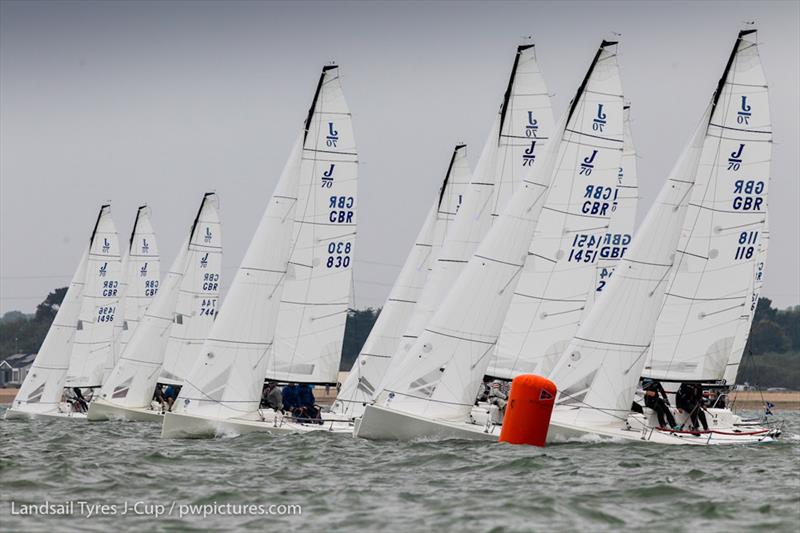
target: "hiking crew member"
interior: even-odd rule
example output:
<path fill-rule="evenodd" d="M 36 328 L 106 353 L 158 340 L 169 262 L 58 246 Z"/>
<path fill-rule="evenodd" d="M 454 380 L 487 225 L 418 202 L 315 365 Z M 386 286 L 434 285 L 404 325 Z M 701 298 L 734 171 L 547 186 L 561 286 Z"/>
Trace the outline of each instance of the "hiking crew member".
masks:
<path fill-rule="evenodd" d="M 677 426 L 676 422 L 669 407 L 669 402 L 665 391 L 659 381 L 655 380 L 644 380 L 643 385 L 645 406 L 655 411 L 657 416 L 660 428 L 666 427 L 671 429 Z"/>
<path fill-rule="evenodd" d="M 700 384 L 682 383 L 676 394 L 676 403 L 678 408 L 689 413 L 692 425 L 692 429 L 696 431 L 699 429 L 698 418 L 705 431 L 709 430 L 703 407 L 703 401 L 702 388 Z"/>

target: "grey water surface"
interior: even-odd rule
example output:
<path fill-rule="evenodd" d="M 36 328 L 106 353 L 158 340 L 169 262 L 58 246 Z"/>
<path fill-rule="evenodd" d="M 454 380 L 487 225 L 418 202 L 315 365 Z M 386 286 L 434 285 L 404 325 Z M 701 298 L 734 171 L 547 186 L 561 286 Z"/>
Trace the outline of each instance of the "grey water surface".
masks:
<path fill-rule="evenodd" d="M 751 446 L 696 447 L 625 443 L 571 443 L 540 448 L 461 441 L 399 443 L 366 441 L 324 432 L 274 437 L 258 434 L 209 440 L 163 440 L 158 424 L 115 422 L 91 423 L 77 420 L 35 421 L 0 421 L 0 531 L 58 531 L 77 528 L 87 531 L 207 529 L 412 531 L 480 531 L 625 530 L 644 528 L 672 531 L 798 531 L 800 512 L 800 412 L 780 413 L 787 426 L 780 442 Z M 301 505 L 300 515 L 248 514 L 243 505 Z M 71 512 L 63 515 L 19 514 L 28 504 L 72 504 Z M 106 514 L 87 516 L 89 509 L 106 503 Z"/>

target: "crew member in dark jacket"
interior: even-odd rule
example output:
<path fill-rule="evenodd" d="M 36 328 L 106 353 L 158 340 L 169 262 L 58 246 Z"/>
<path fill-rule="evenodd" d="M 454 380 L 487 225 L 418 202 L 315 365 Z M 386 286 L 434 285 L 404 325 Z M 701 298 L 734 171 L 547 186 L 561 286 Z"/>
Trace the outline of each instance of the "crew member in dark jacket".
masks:
<path fill-rule="evenodd" d="M 665 391 L 659 381 L 655 380 L 645 380 L 643 384 L 645 406 L 655 411 L 657 416 L 660 427 L 667 427 L 671 429 L 677 426 L 676 422 L 669 407 L 669 402 Z"/>
<path fill-rule="evenodd" d="M 676 403 L 678 408 L 689 413 L 692 424 L 692 430 L 699 430 L 698 418 L 705 431 L 709 430 L 702 404 L 703 400 L 701 384 L 682 383 L 676 394 Z"/>

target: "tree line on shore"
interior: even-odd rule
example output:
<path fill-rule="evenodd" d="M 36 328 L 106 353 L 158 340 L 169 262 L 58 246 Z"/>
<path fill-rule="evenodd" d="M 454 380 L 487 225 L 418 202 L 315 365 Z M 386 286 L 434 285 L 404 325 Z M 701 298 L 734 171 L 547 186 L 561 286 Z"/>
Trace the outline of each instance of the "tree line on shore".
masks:
<path fill-rule="evenodd" d="M 738 377 L 737 384 L 746 382 L 761 387 L 783 387 L 796 390 L 800 388 L 800 305 L 781 310 L 774 308 L 769 298 L 759 298 L 747 347 L 744 354 Z M 66 292 L 66 287 L 51 291 L 32 315 L 16 311 L 7 312 L 0 319 L 0 361 L 15 353 L 36 353 L 40 347 Z M 352 309 L 348 314 L 343 344 L 341 370 L 349 370 L 367 338 L 379 314 L 380 308 Z"/>

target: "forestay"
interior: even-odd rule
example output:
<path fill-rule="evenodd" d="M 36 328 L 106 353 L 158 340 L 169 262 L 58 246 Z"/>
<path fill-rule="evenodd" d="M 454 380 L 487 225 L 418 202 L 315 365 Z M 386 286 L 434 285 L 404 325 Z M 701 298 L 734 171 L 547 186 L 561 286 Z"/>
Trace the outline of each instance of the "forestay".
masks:
<path fill-rule="evenodd" d="M 64 381 L 69 363 L 78 318 L 80 310 L 89 252 L 88 247 L 84 252 L 54 319 L 30 369 L 12 404 L 12 408 L 35 413 L 53 412 L 57 410 L 63 393 Z"/>
<path fill-rule="evenodd" d="M 259 405 L 267 361 L 267 354 L 273 340 L 281 298 L 282 282 L 286 273 L 297 201 L 298 183 L 300 173 L 302 138 L 297 138 L 281 177 L 235 276 L 219 314 L 181 391 L 173 411 L 207 417 L 220 418 L 255 416 Z"/>
<path fill-rule="evenodd" d="M 373 327 L 337 397 L 332 409 L 335 413 L 355 418 L 363 413 L 365 403 L 371 401 L 377 386 L 383 378 L 390 361 L 398 347 L 409 320 L 426 282 L 430 268 L 440 251 L 449 229 L 460 207 L 464 192 L 470 180 L 470 173 L 466 157 L 466 145 L 455 146 L 443 183 L 408 256 Z"/>
<path fill-rule="evenodd" d="M 534 45 L 518 46 L 508 85 L 500 109 L 481 154 L 472 179 L 464 194 L 464 200 L 442 246 L 442 250 L 436 260 L 395 355 L 378 390 L 382 390 L 396 375 L 413 345 L 435 313 L 513 192 L 521 187 L 524 181 L 533 177 L 538 172 L 553 129 L 554 122 L 549 94 L 537 62 Z"/>
<path fill-rule="evenodd" d="M 101 210 L 91 237 L 81 304 L 70 360 L 65 382 L 65 387 L 99 387 L 102 383 L 104 365 L 107 359 L 112 357 L 114 319 L 118 309 L 121 271 L 121 258 L 117 231 L 111 217 L 110 205 L 104 205 Z"/>
<path fill-rule="evenodd" d="M 615 52 L 615 44 L 604 41 L 557 132 L 561 142 L 549 149 L 545 161 L 513 196 L 501 213 L 419 339 L 412 348 L 400 373 L 379 396 L 378 403 L 389 408 L 429 418 L 459 422 L 465 419 L 474 402 L 476 391 L 486 369 L 523 266 L 552 178 L 558 180 L 566 178 L 558 162 L 573 159 L 578 166 L 586 154 L 579 154 L 578 137 L 591 130 L 596 108 L 590 102 L 601 94 L 606 72 L 604 67 L 594 68 Z M 594 142 L 600 147 L 622 146 L 622 95 L 618 95 L 618 109 L 610 108 L 605 111 L 609 115 L 618 115 L 611 123 L 619 130 L 616 136 L 597 135 Z"/>
<path fill-rule="evenodd" d="M 216 315 L 220 289 L 220 276 L 222 261 L 222 239 L 218 196 L 214 193 L 206 193 L 191 230 L 185 269 L 180 284 L 174 311 L 173 323 L 170 328 L 168 341 L 164 353 L 159 382 L 181 384 L 189 372 L 198 356 L 199 350 L 211 329 Z"/>
<path fill-rule="evenodd" d="M 274 343 L 270 351 L 265 376 L 276 381 L 306 383 L 337 383 L 345 324 L 352 293 L 352 263 L 355 249 L 357 198 L 357 155 L 351 116 L 342 91 L 338 66 L 328 66 L 323 69 L 306 123 L 306 130 L 302 153 L 292 247 L 287 272 L 283 282 L 283 291 Z"/>
<path fill-rule="evenodd" d="M 576 124 L 586 128 L 579 131 L 572 127 L 567 129 L 551 186 L 497 345 L 495 356 L 486 374 L 509 380 L 522 373 L 548 374 L 576 331 L 590 294 L 595 291 L 594 281 L 596 266 L 612 257 L 621 257 L 625 249 L 621 235 L 612 235 L 609 226 L 616 213 L 624 135 L 622 89 L 615 48 L 607 47 L 599 52 L 589 85 L 575 109 L 576 118 L 591 117 Z M 626 233 L 631 232 L 633 219 L 626 215 Z"/>
<path fill-rule="evenodd" d="M 723 379 L 737 339 L 745 336 L 750 327 L 754 272 L 765 260 L 766 246 L 762 246 L 765 230 L 772 141 L 767 84 L 760 61 L 754 31 L 744 31 L 740 35 L 719 85 L 719 95 L 708 131 L 678 250 L 676 268 L 669 281 L 663 309 L 658 321 L 643 374 L 650 377 L 674 381 L 715 381 Z"/>
<path fill-rule="evenodd" d="M 150 209 L 145 205 L 138 208 L 127 250 L 122 263 L 123 280 L 121 286 L 121 296 L 118 315 L 121 319 L 114 321 L 114 343 L 113 358 L 107 359 L 104 380 L 113 369 L 138 325 L 145 311 L 158 290 L 160 275 L 160 259 L 156 239 L 150 219 Z"/>

